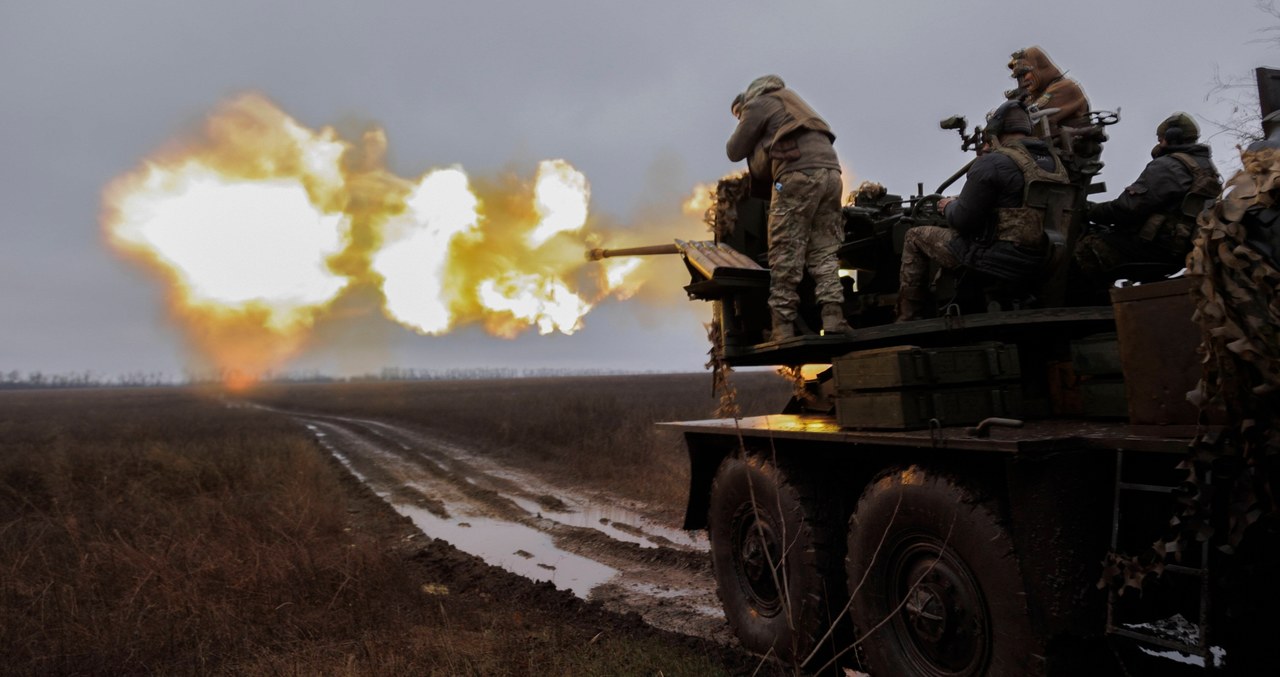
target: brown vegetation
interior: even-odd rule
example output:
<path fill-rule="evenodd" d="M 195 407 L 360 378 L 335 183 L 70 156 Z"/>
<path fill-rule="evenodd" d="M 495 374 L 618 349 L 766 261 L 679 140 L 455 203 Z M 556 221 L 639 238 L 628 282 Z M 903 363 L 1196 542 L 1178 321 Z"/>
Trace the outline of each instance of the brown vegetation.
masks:
<path fill-rule="evenodd" d="M 491 569 L 439 542 L 418 543 L 411 528 L 314 445 L 303 429 L 284 417 L 175 389 L 0 392 L 0 619 L 0 641 L 8 674 L 565 674 L 716 674 L 737 659 L 721 650 L 653 631 L 634 618 L 620 618 L 562 592 Z M 502 397 L 484 396 L 465 382 L 450 393 L 416 396 L 411 383 L 387 387 L 380 395 L 350 386 L 334 393 L 279 391 L 272 400 L 348 413 L 389 413 L 406 420 L 443 422 L 459 434 L 475 431 L 508 443 L 536 442 L 554 463 L 553 448 L 589 440 L 596 453 L 621 454 L 642 435 L 629 394 L 573 396 L 557 400 L 518 397 L 536 391 L 537 383 L 514 383 Z M 640 386 L 651 402 L 647 417 L 664 417 L 660 383 Z M 487 408 L 468 412 L 445 401 L 487 400 Z M 533 429 L 518 424 L 514 411 L 544 422 Z"/>

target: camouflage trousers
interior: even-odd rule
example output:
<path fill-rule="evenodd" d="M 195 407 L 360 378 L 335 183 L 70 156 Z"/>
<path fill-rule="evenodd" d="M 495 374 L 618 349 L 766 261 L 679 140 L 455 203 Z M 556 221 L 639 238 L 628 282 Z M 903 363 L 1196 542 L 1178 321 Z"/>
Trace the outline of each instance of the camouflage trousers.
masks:
<path fill-rule="evenodd" d="M 1172 267 L 1185 265 L 1186 252 L 1173 251 L 1169 246 L 1161 242 L 1144 242 L 1120 233 L 1099 231 L 1086 234 L 1077 242 L 1074 254 L 1074 265 L 1081 278 L 1093 289 L 1106 290 L 1116 278 L 1110 273 L 1124 264 L 1135 263 L 1167 264 Z"/>
<path fill-rule="evenodd" d="M 836 253 L 843 239 L 843 218 L 840 204 L 842 188 L 840 172 L 824 168 L 786 172 L 777 177 L 773 189 L 768 218 L 769 249 L 768 258 L 771 274 L 769 305 L 772 311 L 784 319 L 796 319 L 799 297 L 796 290 L 806 269 L 815 281 L 817 302 L 822 303 L 843 303 L 843 292 L 838 276 L 839 266 Z"/>
<path fill-rule="evenodd" d="M 906 230 L 900 272 L 900 290 L 928 291 L 930 260 L 936 263 L 943 269 L 952 270 L 961 266 L 961 262 L 951 248 L 952 241 L 959 237 L 956 231 L 944 227 L 928 226 L 918 226 Z"/>

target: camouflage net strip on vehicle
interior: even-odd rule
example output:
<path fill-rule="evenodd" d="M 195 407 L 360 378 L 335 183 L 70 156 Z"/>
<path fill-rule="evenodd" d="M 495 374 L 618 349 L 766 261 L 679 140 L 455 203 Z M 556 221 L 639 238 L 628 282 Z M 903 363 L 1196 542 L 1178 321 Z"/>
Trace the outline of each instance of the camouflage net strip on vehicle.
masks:
<path fill-rule="evenodd" d="M 1179 507 L 1167 534 L 1148 551 L 1133 557 L 1112 552 L 1105 563 L 1100 588 L 1110 584 L 1141 589 L 1143 578 L 1150 573 L 1160 574 L 1168 558 L 1178 561 L 1188 544 L 1214 539 L 1216 530 L 1210 514 L 1212 504 L 1228 506 L 1225 518 L 1216 522 L 1227 529 L 1216 541 L 1221 552 L 1234 553 L 1248 528 L 1265 515 L 1277 513 L 1276 495 L 1267 472 L 1280 454 L 1280 268 L 1251 242 L 1248 214 L 1280 206 L 1280 151 L 1242 152 L 1243 169 L 1229 180 L 1219 201 L 1199 216 L 1197 241 L 1187 260 L 1187 275 L 1194 283 L 1191 294 L 1197 308 L 1192 320 L 1202 328 L 1203 379 L 1187 397 L 1203 411 L 1225 410 L 1227 421 L 1240 422 L 1225 430 L 1198 434 L 1181 468 L 1189 475 L 1178 496 Z M 1229 496 L 1215 498 L 1214 491 L 1227 491 Z"/>
<path fill-rule="evenodd" d="M 721 418 L 741 418 L 741 409 L 737 400 L 737 392 L 731 381 L 732 369 L 723 358 L 721 347 L 723 343 L 723 308 L 719 305 L 725 301 L 716 301 L 712 322 L 706 325 L 710 348 L 708 352 L 709 360 L 705 365 L 712 373 L 712 393 L 720 398 L 715 416 Z M 718 182 L 713 195 L 713 204 L 704 214 L 703 219 L 716 238 L 717 242 L 732 234 L 736 227 L 738 215 L 738 203 L 749 196 L 750 176 L 746 172 L 738 175 L 723 178 Z"/>
<path fill-rule="evenodd" d="M 779 375 L 790 383 L 792 391 L 792 395 L 797 401 L 807 403 L 812 401 L 813 397 L 806 387 L 806 379 L 801 366 L 780 366 L 775 370 Z"/>
<path fill-rule="evenodd" d="M 744 199 L 749 196 L 750 186 L 750 178 L 749 174 L 744 173 L 739 175 L 723 178 L 717 184 L 714 194 L 713 206 L 706 211 L 703 219 L 717 239 L 722 239 L 732 234 L 736 227 L 738 215 L 736 206 Z"/>
<path fill-rule="evenodd" d="M 732 418 L 736 419 L 741 417 L 741 409 L 737 400 L 737 391 L 731 380 L 732 369 L 724 359 L 720 347 L 722 343 L 721 309 L 717 307 L 712 322 L 705 325 L 709 342 L 711 346 L 708 352 L 709 360 L 704 366 L 712 372 L 712 394 L 719 397 L 718 407 L 714 415 L 718 418 Z M 717 305 L 724 301 L 716 301 Z"/>
<path fill-rule="evenodd" d="M 1269 258 L 1252 246 L 1243 218 L 1251 209 L 1275 207 L 1280 199 L 1280 152 L 1268 149 L 1242 155 L 1244 170 L 1236 174 L 1225 187 L 1221 201 L 1200 217 L 1200 235 L 1188 259 L 1188 274 L 1197 284 L 1192 293 L 1198 309 L 1193 319 L 1201 325 L 1203 336 L 1201 351 L 1205 356 L 1206 373 L 1198 391 L 1203 398 L 1219 397 L 1230 413 L 1266 413 L 1275 418 L 1275 406 L 1254 412 L 1265 401 L 1274 405 L 1273 395 L 1280 390 L 1280 273 Z M 1269 425 L 1272 448 L 1277 444 L 1275 427 Z"/>
<path fill-rule="evenodd" d="M 1202 408 L 1224 408 L 1229 421 L 1241 422 L 1221 435 L 1201 435 L 1196 439 L 1189 464 L 1193 479 L 1201 489 L 1207 469 L 1236 480 L 1231 486 L 1229 528 L 1222 550 L 1234 551 L 1246 529 L 1264 514 L 1276 511 L 1275 496 L 1266 473 L 1271 458 L 1280 453 L 1280 273 L 1275 262 L 1251 243 L 1247 214 L 1276 207 L 1280 201 L 1280 153 L 1272 149 L 1242 153 L 1243 169 L 1227 183 L 1220 201 L 1200 216 L 1197 243 L 1188 258 L 1188 276 L 1196 283 L 1191 294 L 1198 307 L 1193 319 L 1202 329 L 1203 379 L 1189 398 Z M 1207 507 L 1208 495 L 1199 502 Z"/>

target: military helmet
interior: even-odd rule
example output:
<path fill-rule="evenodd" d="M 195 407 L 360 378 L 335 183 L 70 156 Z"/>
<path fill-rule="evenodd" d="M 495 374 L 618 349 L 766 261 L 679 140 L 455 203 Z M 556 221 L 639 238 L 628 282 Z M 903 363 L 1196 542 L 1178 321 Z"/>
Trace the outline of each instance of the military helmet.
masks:
<path fill-rule="evenodd" d="M 988 136 L 997 136 L 1010 133 L 1032 134 L 1032 128 L 1030 115 L 1025 104 L 1017 100 L 1011 100 L 1003 103 L 997 108 L 988 114 L 985 132 Z"/>
<path fill-rule="evenodd" d="M 1180 111 L 1172 114 L 1160 123 L 1157 128 L 1157 136 L 1171 145 L 1176 145 L 1196 142 L 1199 136 L 1199 127 L 1189 114 Z"/>

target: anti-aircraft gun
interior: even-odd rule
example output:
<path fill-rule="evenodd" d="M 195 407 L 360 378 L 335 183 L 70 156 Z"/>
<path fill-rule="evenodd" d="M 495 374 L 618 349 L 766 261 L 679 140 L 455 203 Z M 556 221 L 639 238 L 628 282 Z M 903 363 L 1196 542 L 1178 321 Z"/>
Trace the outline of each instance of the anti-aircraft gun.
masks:
<path fill-rule="evenodd" d="M 730 366 L 824 363 L 855 348 L 888 345 L 910 335 L 944 326 L 938 321 L 891 326 L 898 287 L 898 273 L 906 231 L 918 225 L 946 225 L 937 208 L 942 193 L 965 173 L 972 160 L 927 195 L 920 183 L 912 195 L 891 194 L 878 184 L 865 183 L 850 195 L 850 203 L 843 208 L 844 239 L 837 253 L 845 292 L 845 315 L 858 331 L 854 338 L 821 335 L 811 329 L 790 340 L 768 342 L 767 201 L 754 197 L 749 174 L 721 179 L 705 219 L 715 237 L 711 242 L 685 242 L 635 250 L 593 250 L 588 257 L 667 253 L 681 253 L 692 277 L 686 290 L 691 298 L 713 302 L 718 339 L 717 354 Z M 938 315 L 947 315 L 947 327 L 960 315 L 971 324 L 989 322 L 1007 326 L 1010 317 L 978 318 L 989 310 L 1042 310 L 1065 305 L 1067 264 L 1072 247 L 1084 226 L 1084 196 L 1106 188 L 1091 180 L 1102 168 L 1097 156 L 1106 137 L 1103 128 L 1118 121 L 1118 113 L 1091 113 L 1091 124 L 1085 128 L 1063 128 L 1056 139 L 1074 186 L 1034 185 L 1027 192 L 1029 204 L 1037 203 L 1053 216 L 1045 226 L 1053 243 L 1045 283 L 1034 289 L 1017 289 L 972 275 L 941 278 L 938 297 L 944 301 Z M 983 128 L 968 133 L 965 118 L 953 116 L 942 121 L 941 128 L 960 132 L 962 152 L 983 152 Z M 820 326 L 811 279 L 801 282 L 800 325 L 810 327 Z M 1030 313 L 1028 320 L 1057 314 Z M 1036 121 L 1052 111 L 1033 116 Z"/>
<path fill-rule="evenodd" d="M 891 320 L 904 233 L 919 224 L 941 224 L 937 198 L 963 170 L 928 195 L 920 184 L 906 197 L 866 183 L 844 209 L 845 239 L 839 251 L 852 337 L 809 334 L 768 342 L 765 207 L 742 176 L 720 182 L 708 219 L 715 239 L 637 251 L 598 251 L 594 255 L 680 253 L 691 275 L 688 295 L 715 307 L 713 357 L 726 366 L 815 365 L 802 389 L 782 414 L 661 424 L 685 437 L 691 465 L 685 529 L 707 529 L 718 592 L 729 624 L 745 648 L 819 674 L 855 666 L 879 675 L 1042 675 L 1127 670 L 1129 674 L 1179 674 L 1164 654 L 1212 668 L 1224 663 L 1239 675 L 1260 664 L 1272 668 L 1269 643 L 1277 633 L 1278 587 L 1256 572 L 1280 571 L 1280 538 L 1274 516 L 1259 520 L 1246 537 L 1253 545 L 1233 558 L 1222 553 L 1232 491 L 1215 473 L 1187 475 L 1205 461 L 1188 457 L 1188 444 L 1239 426 L 1222 412 L 1186 401 L 1202 372 L 1186 278 L 1112 289 L 1106 305 L 1053 304 L 1050 294 L 1066 272 L 1048 261 L 1046 282 L 1035 289 L 1009 289 L 971 278 L 951 281 L 953 292 L 936 318 L 894 324 Z M 1059 132 L 1076 184 L 1070 195 L 1027 192 L 1027 200 L 1051 200 L 1064 219 L 1052 225 L 1057 255 L 1065 254 L 1082 228 L 1085 196 L 1095 191 L 1103 129 L 1119 116 L 1098 113 L 1087 128 Z M 942 127 L 959 131 L 965 151 L 980 150 L 981 132 L 952 117 Z M 1195 538 L 1165 541 L 1174 514 L 1197 525 Z M 1177 551 L 1176 561 L 1152 554 L 1152 542 Z M 802 319 L 817 327 L 816 312 L 802 309 Z"/>

